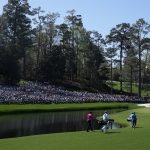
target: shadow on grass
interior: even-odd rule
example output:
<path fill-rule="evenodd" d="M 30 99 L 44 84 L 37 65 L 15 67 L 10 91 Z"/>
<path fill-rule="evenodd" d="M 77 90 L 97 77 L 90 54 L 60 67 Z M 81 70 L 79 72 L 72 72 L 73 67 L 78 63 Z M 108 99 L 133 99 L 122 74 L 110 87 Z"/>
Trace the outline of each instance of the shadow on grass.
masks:
<path fill-rule="evenodd" d="M 116 132 L 110 131 L 112 132 L 108 132 L 105 134 L 116 134 L 121 132 Z"/>
<path fill-rule="evenodd" d="M 130 128 L 134 129 L 138 129 L 139 127 L 139 129 L 144 127 L 139 126 L 133 127 L 131 127 L 130 125 Z"/>
<path fill-rule="evenodd" d="M 144 128 L 140 126 L 136 126 L 138 127 L 134 127 L 137 128 Z"/>

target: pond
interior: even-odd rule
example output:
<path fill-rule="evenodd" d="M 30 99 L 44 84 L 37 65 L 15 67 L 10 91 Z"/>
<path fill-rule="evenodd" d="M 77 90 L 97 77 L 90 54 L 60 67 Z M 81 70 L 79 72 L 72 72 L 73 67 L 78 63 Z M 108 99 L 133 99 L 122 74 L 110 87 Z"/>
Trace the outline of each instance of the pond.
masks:
<path fill-rule="evenodd" d="M 38 134 L 55 133 L 63 132 L 76 131 L 81 131 L 86 130 L 87 125 L 86 122 L 86 116 L 89 111 L 68 111 L 66 112 L 57 112 L 37 113 L 18 114 L 12 115 L 1 115 L 0 118 L 0 138 L 7 138 L 23 136 L 34 135 Z M 94 110 L 93 112 L 92 110 L 95 120 L 93 125 L 94 129 L 98 129 L 98 124 L 96 120 L 96 117 L 102 115 L 104 112 L 104 110 Z M 110 114 L 119 112 L 125 110 L 123 109 L 114 109 L 110 110 L 107 110 Z M 113 128 L 119 128 L 120 126 L 114 123 Z"/>

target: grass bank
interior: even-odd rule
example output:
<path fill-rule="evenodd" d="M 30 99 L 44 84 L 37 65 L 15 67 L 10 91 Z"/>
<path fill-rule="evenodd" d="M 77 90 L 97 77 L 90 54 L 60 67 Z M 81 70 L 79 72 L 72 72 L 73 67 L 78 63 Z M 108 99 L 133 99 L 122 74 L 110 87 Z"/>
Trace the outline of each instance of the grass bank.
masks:
<path fill-rule="evenodd" d="M 142 84 L 142 88 L 141 92 L 142 96 L 150 96 L 150 85 L 148 84 Z M 123 88 L 122 86 L 124 92 L 130 93 L 130 83 L 128 82 L 123 82 L 122 84 Z M 132 92 L 137 95 L 138 95 L 138 84 L 134 83 L 132 87 Z M 116 81 L 114 81 L 113 84 L 113 89 L 118 90 L 119 92 L 120 88 L 120 82 Z M 110 88 L 111 86 L 111 84 L 109 80 L 107 83 L 107 84 Z"/>
<path fill-rule="evenodd" d="M 23 137 L 19 138 L 5 139 L 1 139 L 0 142 L 0 146 L 2 150 L 51 150 L 60 150 L 58 149 L 65 150 L 78 150 L 76 149 L 85 150 L 97 150 L 101 149 L 106 150 L 148 150 L 150 149 L 150 145 L 149 141 L 150 137 L 150 109 L 148 108 L 138 108 L 140 109 L 129 110 L 119 113 L 110 116 L 113 118 L 118 122 L 124 123 L 128 125 L 129 125 L 126 119 L 129 115 L 131 112 L 135 111 L 137 115 L 138 119 L 137 128 L 135 129 L 131 129 L 130 126 L 123 128 L 111 130 L 106 134 L 104 134 L 98 131 L 92 132 L 84 132 L 86 131 L 78 132 L 74 132 L 55 134 L 50 134 L 31 136 Z"/>
<path fill-rule="evenodd" d="M 36 104 L 18 105 L 0 105 L 0 114 L 18 113 L 25 113 L 38 112 L 42 112 L 59 111 L 67 111 L 84 110 L 88 110 L 105 109 L 110 109 L 123 108 L 132 109 L 130 108 L 135 108 L 136 106 L 135 104 L 123 103 L 84 103 L 82 104 L 40 104 Z"/>

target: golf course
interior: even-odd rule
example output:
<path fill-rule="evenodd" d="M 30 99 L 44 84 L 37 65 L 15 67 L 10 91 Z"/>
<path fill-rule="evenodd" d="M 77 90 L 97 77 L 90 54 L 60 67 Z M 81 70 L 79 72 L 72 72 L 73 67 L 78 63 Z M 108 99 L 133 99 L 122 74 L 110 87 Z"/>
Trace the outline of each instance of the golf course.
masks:
<path fill-rule="evenodd" d="M 68 0 L 0 0 L 0 150 L 150 150 L 150 13 L 150 0 L 135 1 L 131 0 L 119 1 L 121 0 L 94 0 L 96 1 Z"/>
<path fill-rule="evenodd" d="M 47 134 L 30 136 L 20 137 L 14 138 L 0 139 L 0 146 L 2 150 L 59 150 L 57 149 L 66 150 L 75 150 L 79 149 L 84 150 L 97 150 L 101 149 L 106 150 L 112 150 L 110 149 L 117 150 L 149 150 L 150 148 L 149 138 L 150 136 L 150 119 L 149 121 L 150 113 L 150 108 L 139 107 L 135 108 L 135 106 L 130 104 L 128 104 L 130 107 L 128 110 L 115 114 L 110 115 L 110 118 L 113 118 L 116 122 L 121 124 L 125 126 L 125 127 L 117 129 L 109 129 L 107 133 L 103 133 L 98 130 L 94 130 L 93 132 L 80 131 L 76 132 L 56 133 L 52 134 Z M 132 129 L 126 119 L 128 118 L 131 112 L 136 112 L 137 116 L 137 125 L 135 129 Z M 98 106 L 102 108 L 110 106 L 112 104 L 99 104 Z M 90 104 L 84 104 L 84 109 L 89 107 L 86 107 Z M 119 105 L 121 106 L 126 105 L 127 107 L 127 104 L 121 104 Z M 93 105 L 97 106 L 93 103 L 91 108 L 95 107 Z M 68 106 L 65 106 L 66 108 L 70 105 L 68 103 Z M 54 108 L 56 106 L 53 106 L 53 110 Z M 78 108 L 79 110 L 79 106 L 78 104 Z M 2 111 L 2 107 L 1 105 L 1 109 Z M 20 107 L 24 107 L 26 106 L 22 106 Z M 63 104 L 62 107 L 64 107 Z M 7 108 L 8 110 L 8 105 Z"/>

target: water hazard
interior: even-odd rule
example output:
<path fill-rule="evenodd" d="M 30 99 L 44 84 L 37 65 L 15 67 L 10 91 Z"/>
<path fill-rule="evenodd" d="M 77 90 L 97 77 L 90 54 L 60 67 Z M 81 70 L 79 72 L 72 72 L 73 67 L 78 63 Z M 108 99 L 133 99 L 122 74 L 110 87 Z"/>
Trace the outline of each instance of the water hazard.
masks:
<path fill-rule="evenodd" d="M 55 112 L 41 113 L 37 113 L 8 115 L 1 115 L 0 118 L 0 138 L 7 138 L 23 136 L 34 135 L 38 134 L 55 133 L 64 132 L 75 131 L 79 131 L 86 130 L 87 125 L 86 122 L 86 113 L 87 115 L 88 111 L 74 111 L 68 112 Z M 102 115 L 104 111 L 100 110 L 95 110 L 97 111 L 93 111 L 94 117 L 95 118 L 94 125 L 94 129 L 98 129 L 98 124 L 96 120 L 96 117 Z M 120 111 L 124 111 L 121 109 L 117 110 L 106 110 L 110 113 L 115 113 Z M 118 128 L 121 126 L 113 124 L 113 128 Z"/>

